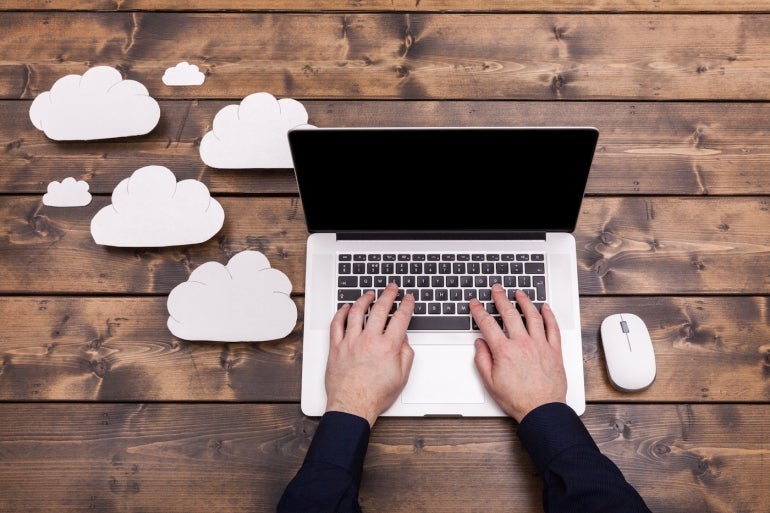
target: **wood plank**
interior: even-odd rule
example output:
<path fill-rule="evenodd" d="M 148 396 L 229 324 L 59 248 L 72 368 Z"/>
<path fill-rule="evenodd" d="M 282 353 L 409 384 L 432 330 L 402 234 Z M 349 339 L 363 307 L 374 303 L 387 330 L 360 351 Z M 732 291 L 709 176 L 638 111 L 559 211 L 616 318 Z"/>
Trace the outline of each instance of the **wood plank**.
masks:
<path fill-rule="evenodd" d="M 599 128 L 600 138 L 588 185 L 587 195 L 749 195 L 770 192 L 770 127 L 770 103 L 638 102 L 593 102 L 343 101 L 309 101 L 303 102 L 312 123 L 318 126 L 415 126 L 590 125 Z M 171 168 L 178 180 L 194 178 L 203 181 L 212 192 L 224 194 L 297 194 L 292 170 L 255 169 L 249 170 L 216 170 L 205 165 L 199 155 L 199 141 L 211 128 L 214 117 L 220 109 L 239 101 L 161 101 L 161 121 L 155 130 L 145 136 L 107 141 L 73 142 L 51 141 L 29 121 L 29 101 L 0 101 L 0 144 L 6 149 L 0 156 L 4 171 L 0 175 L 0 192 L 18 194 L 45 194 L 48 183 L 70 176 L 87 181 L 93 194 L 110 194 L 119 181 L 144 165 L 161 165 Z"/>
<path fill-rule="evenodd" d="M 580 286 L 581 294 L 636 294 L 657 296 L 671 294 L 763 294 L 770 289 L 770 276 L 765 270 L 770 264 L 769 238 L 770 222 L 770 203 L 766 196 L 739 198 L 700 198 L 638 197 L 588 198 L 583 204 L 576 232 Z"/>
<path fill-rule="evenodd" d="M 175 338 L 166 327 L 168 316 L 165 298 L 39 296 L 35 297 L 0 297 L 0 318 L 5 320 L 0 342 L 0 401 L 260 401 L 299 401 L 303 317 L 303 298 L 296 298 L 300 315 L 294 331 L 284 339 L 260 343 L 230 343 L 190 342 Z M 770 398 L 767 376 L 770 365 L 770 327 L 765 318 L 770 306 L 768 297 L 587 297 L 582 298 L 582 330 L 586 395 L 588 402 L 768 402 Z M 626 394 L 615 391 L 608 380 L 599 334 L 600 323 L 608 314 L 629 311 L 640 315 L 648 324 L 656 353 L 657 377 L 652 387 L 642 393 Z"/>
<path fill-rule="evenodd" d="M 714 401 L 767 403 L 770 399 L 768 376 L 770 372 L 770 325 L 767 321 L 770 299 L 766 295 L 753 297 L 742 296 L 720 297 L 691 296 L 685 297 L 666 297 L 655 295 L 644 297 L 624 296 L 620 297 L 592 296 L 581 297 L 581 316 L 586 393 L 589 401 L 621 403 L 629 402 L 709 402 Z M 644 319 L 653 340 L 657 369 L 656 380 L 647 391 L 630 394 L 616 391 L 609 382 L 599 333 L 602 320 L 608 315 L 621 312 L 632 312 Z"/>
<path fill-rule="evenodd" d="M 97 245 L 93 240 L 90 229 L 91 218 L 102 208 L 110 204 L 110 198 L 96 196 L 86 208 L 61 208 L 44 206 L 39 198 L 9 197 L 0 202 L 0 221 L 4 234 L 0 239 L 0 287 L 7 292 L 32 293 L 38 286 L 51 293 L 146 294 L 166 294 L 177 285 L 187 280 L 191 271 L 207 261 L 216 261 L 225 265 L 233 255 L 245 250 L 256 250 L 265 254 L 272 266 L 289 276 L 296 292 L 302 292 L 307 232 L 298 198 L 217 198 L 225 212 L 224 226 L 213 238 L 203 244 L 160 248 L 121 248 Z"/>
<path fill-rule="evenodd" d="M 165 298 L 125 298 L 51 297 L 19 298 L 0 297 L 0 311 L 4 320 L 3 332 L 0 336 L 0 383 L 7 385 L 0 393 L 0 400 L 174 401 L 298 401 L 300 389 L 302 322 L 303 300 L 297 297 L 299 320 L 293 332 L 283 339 L 256 343 L 230 343 L 194 342 L 178 339 L 167 329 L 168 311 Z"/>
<path fill-rule="evenodd" d="M 297 294 L 304 293 L 305 248 L 307 235 L 301 205 L 296 197 L 218 198 L 225 211 L 225 225 L 219 233 L 203 244 L 165 248 L 116 248 L 94 244 L 89 223 L 99 209 L 109 204 L 109 198 L 97 197 L 85 208 L 60 208 L 43 206 L 39 197 L 7 197 L 0 204 L 0 256 L 0 294 L 165 294 L 187 278 L 193 269 L 210 260 L 226 264 L 235 253 L 252 248 L 265 254 L 273 267 L 288 275 Z M 770 277 L 765 270 L 770 266 L 770 209 L 766 196 L 752 197 L 588 197 L 584 202 L 575 235 L 577 241 L 580 290 L 583 295 L 605 294 L 674 295 L 680 294 L 763 295 L 770 287 Z"/>
<path fill-rule="evenodd" d="M 770 17 L 762 14 L 555 14 L 550 17 L 536 14 L 306 13 L 209 13 L 7 12 L 0 19 L 0 55 L 7 56 L 0 67 L 0 98 L 34 98 L 65 74 L 81 74 L 94 65 L 104 64 L 119 67 L 128 78 L 140 81 L 159 98 L 242 98 L 254 91 L 255 84 L 277 96 L 301 99 L 360 99 L 591 100 L 769 100 L 770 94 L 766 84 L 770 70 Z M 184 60 L 194 60 L 208 76 L 205 85 L 194 89 L 166 87 L 161 79 L 164 69 Z"/>
<path fill-rule="evenodd" d="M 136 10 L 189 11 L 236 11 L 241 12 L 264 11 L 356 11 L 360 12 L 373 11 L 446 12 L 601 12 L 619 13 L 626 12 L 766 12 L 770 10 L 765 0 L 745 0 L 730 2 L 715 0 L 649 0 L 630 2 L 626 0 L 560 0 L 544 3 L 538 0 L 524 0 L 513 2 L 502 0 L 492 0 L 481 3 L 464 0 L 381 0 L 313 0 L 254 0 L 247 2 L 240 0 L 189 0 L 182 5 L 172 0 L 5 0 L 0 10 L 37 10 L 44 11 L 57 10 L 132 11 Z"/>
<path fill-rule="evenodd" d="M 0 423 L 0 482 L 4 483 L 0 507 L 6 513 L 29 511 L 62 513 L 87 509 L 125 511 L 208 512 L 225 508 L 228 512 L 273 511 L 280 494 L 301 463 L 317 421 L 301 416 L 296 405 L 274 404 L 26 404 L 0 403 L 0 418 L 13 420 Z M 654 511 L 692 512 L 721 511 L 764 512 L 770 499 L 770 475 L 764 471 L 768 441 L 765 426 L 770 410 L 769 405 L 654 405 L 590 405 L 582 419 L 600 447 L 617 465 Z M 366 461 L 361 495 L 364 511 L 475 512 L 481 500 L 485 511 L 509 511 L 514 503 L 518 512 L 540 512 L 540 481 L 514 433 L 515 423 L 508 419 L 381 419 L 374 429 Z"/>

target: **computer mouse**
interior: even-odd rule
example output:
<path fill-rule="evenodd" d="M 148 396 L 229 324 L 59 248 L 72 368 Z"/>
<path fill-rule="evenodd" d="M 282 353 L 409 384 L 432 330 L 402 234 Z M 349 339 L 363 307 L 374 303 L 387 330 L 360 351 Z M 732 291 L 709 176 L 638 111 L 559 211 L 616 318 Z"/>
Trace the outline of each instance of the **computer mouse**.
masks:
<path fill-rule="evenodd" d="M 601 338 L 609 377 L 613 386 L 620 391 L 631 392 L 643 390 L 650 386 L 656 377 L 656 364 L 653 346 L 646 324 L 639 316 L 628 313 L 619 313 L 606 316 L 601 325 Z"/>

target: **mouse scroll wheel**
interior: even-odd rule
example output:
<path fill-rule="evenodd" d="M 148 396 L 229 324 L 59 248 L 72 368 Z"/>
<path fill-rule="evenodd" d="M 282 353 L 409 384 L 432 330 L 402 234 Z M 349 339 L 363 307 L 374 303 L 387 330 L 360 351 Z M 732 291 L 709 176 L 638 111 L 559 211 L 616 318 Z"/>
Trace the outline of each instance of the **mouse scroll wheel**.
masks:
<path fill-rule="evenodd" d="M 620 322 L 623 333 L 629 333 L 630 330 L 629 329 L 626 321 L 622 321 Z"/>

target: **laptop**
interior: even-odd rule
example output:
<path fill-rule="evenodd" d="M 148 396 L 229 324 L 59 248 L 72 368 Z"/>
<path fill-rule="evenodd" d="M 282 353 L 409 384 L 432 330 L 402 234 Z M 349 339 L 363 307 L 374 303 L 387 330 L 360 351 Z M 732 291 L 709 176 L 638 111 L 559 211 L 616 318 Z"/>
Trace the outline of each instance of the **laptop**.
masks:
<path fill-rule="evenodd" d="M 475 366 L 473 341 L 481 335 L 467 311 L 468 297 L 478 297 L 492 314 L 497 313 L 488 295 L 491 284 L 498 280 L 511 295 L 517 287 L 526 290 L 537 306 L 547 301 L 555 313 L 561 330 L 563 356 L 568 383 L 567 402 L 580 416 L 586 408 L 575 236 L 574 232 L 598 138 L 596 127 L 408 127 L 344 128 L 297 127 L 287 134 L 307 230 L 301 409 L 308 416 L 322 416 L 326 403 L 324 379 L 328 351 L 330 322 L 336 310 L 368 289 L 381 290 L 390 280 L 416 295 L 417 305 L 407 336 L 415 354 L 409 380 L 401 395 L 382 416 L 448 416 L 493 417 L 506 415 L 486 391 Z"/>

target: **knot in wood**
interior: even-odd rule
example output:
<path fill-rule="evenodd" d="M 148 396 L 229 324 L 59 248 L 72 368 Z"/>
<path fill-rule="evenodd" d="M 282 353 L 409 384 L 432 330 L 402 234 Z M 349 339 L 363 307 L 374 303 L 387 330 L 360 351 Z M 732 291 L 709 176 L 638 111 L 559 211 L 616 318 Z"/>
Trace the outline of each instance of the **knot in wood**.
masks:
<path fill-rule="evenodd" d="M 600 235 L 600 239 L 603 244 L 611 245 L 611 244 L 615 243 L 618 239 L 618 238 L 613 232 L 609 231 L 602 231 Z"/>
<path fill-rule="evenodd" d="M 94 360 L 90 362 L 91 371 L 100 378 L 103 378 L 109 370 L 109 366 L 106 361 L 99 359 L 101 360 Z"/>
<path fill-rule="evenodd" d="M 616 419 L 613 425 L 613 429 L 617 434 L 619 436 L 625 439 L 630 439 L 631 435 L 631 429 L 629 425 L 625 421 L 621 419 Z"/>

